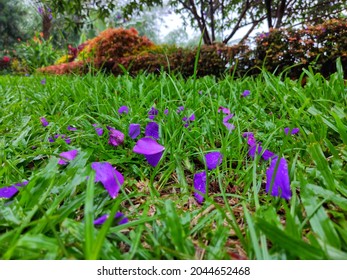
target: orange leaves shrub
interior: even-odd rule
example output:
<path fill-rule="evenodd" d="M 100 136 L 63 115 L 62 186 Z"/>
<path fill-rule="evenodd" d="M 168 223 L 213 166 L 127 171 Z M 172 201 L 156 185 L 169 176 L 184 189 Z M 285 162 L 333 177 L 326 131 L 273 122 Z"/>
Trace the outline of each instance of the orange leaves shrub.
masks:
<path fill-rule="evenodd" d="M 96 60 L 101 60 L 105 61 L 112 58 L 119 58 L 132 55 L 139 53 L 144 50 L 149 49 L 155 45 L 147 38 L 139 36 L 137 31 L 133 28 L 128 29 L 118 28 L 110 28 L 102 32 L 96 37 L 86 42 L 86 45 L 79 57 L 83 57 L 92 58 Z"/>

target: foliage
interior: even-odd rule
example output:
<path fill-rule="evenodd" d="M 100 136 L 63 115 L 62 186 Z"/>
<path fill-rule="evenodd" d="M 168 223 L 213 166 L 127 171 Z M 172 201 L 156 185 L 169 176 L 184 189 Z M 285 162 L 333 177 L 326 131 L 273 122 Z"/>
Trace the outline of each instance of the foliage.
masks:
<path fill-rule="evenodd" d="M 295 79 L 299 78 L 303 69 L 311 68 L 322 73 L 326 77 L 335 71 L 335 60 L 341 56 L 342 66 L 347 70 L 347 40 L 347 20 L 331 20 L 317 26 L 308 26 L 304 29 L 274 29 L 270 32 L 260 34 L 255 40 L 256 47 L 252 49 L 245 44 L 241 44 L 233 46 L 227 46 L 223 44 L 204 45 L 200 48 L 190 49 L 178 48 L 174 46 L 168 47 L 163 47 L 140 43 L 138 47 L 132 47 L 133 41 L 113 43 L 111 39 L 106 40 L 104 34 L 90 42 L 104 42 L 96 44 L 100 46 L 98 52 L 93 62 L 96 69 L 103 69 L 116 75 L 124 74 L 124 68 L 132 75 L 136 75 L 142 71 L 149 73 L 157 73 L 164 71 L 180 73 L 186 77 L 193 75 L 195 58 L 200 51 L 197 76 L 211 75 L 220 76 L 227 72 L 234 73 L 239 76 L 259 74 L 261 69 L 279 73 L 287 71 L 287 75 Z M 50 67 L 39 70 L 48 73 L 55 73 L 54 67 Z M 84 68 L 81 72 L 76 68 L 72 68 L 84 74 L 88 70 Z M 122 34 L 130 34 L 135 31 L 123 31 Z M 66 67 L 67 71 L 71 73 L 71 67 Z M 58 73 L 64 73 L 60 67 Z M 87 49 L 92 50 L 90 44 Z M 107 51 L 110 45 L 111 50 Z"/>
<path fill-rule="evenodd" d="M 58 58 L 59 54 L 53 47 L 52 42 L 51 44 L 52 37 L 47 40 L 44 39 L 42 33 L 37 33 L 33 38 L 26 42 L 22 42 L 17 48 L 17 56 L 28 69 L 28 71 L 32 72 L 36 69 L 40 67 L 51 65 Z"/>
<path fill-rule="evenodd" d="M 307 26 L 306 28 L 298 30 L 294 29 L 275 29 L 268 33 L 264 33 L 257 37 L 256 41 L 257 46 L 254 52 L 255 54 L 254 65 L 260 67 L 264 66 L 269 71 L 274 72 L 275 70 L 279 73 L 285 70 L 289 66 L 293 66 L 290 70 L 290 76 L 298 78 L 301 73 L 303 68 L 313 67 L 317 71 L 321 72 L 325 77 L 336 71 L 335 64 L 336 59 L 341 57 L 343 67 L 347 70 L 347 39 L 347 20 L 330 20 L 324 23 L 314 26 Z"/>
<path fill-rule="evenodd" d="M 91 58 L 100 61 L 104 62 L 110 59 L 114 59 L 138 53 L 155 45 L 150 40 L 145 37 L 138 36 L 138 32 L 133 27 L 127 30 L 122 28 L 110 28 L 102 32 L 96 37 L 86 42 L 84 48 L 81 52 L 79 56 L 80 59 Z"/>
<path fill-rule="evenodd" d="M 327 81 L 319 74 L 309 72 L 306 86 L 287 78 L 282 79 L 264 71 L 256 77 L 218 79 L 208 76 L 197 80 L 170 75 L 107 76 L 100 73 L 96 75 L 47 77 L 32 75 L 28 77 L 0 77 L 1 100 L 0 105 L 0 189 L 18 182 L 29 181 L 28 185 L 21 187 L 16 195 L 10 199 L 0 199 L 0 259 L 110 259 L 114 260 L 191 259 L 225 260 L 236 259 L 347 259 L 347 181 L 346 90 L 340 64 L 337 71 Z M 265 176 L 268 163 L 258 155 L 252 160 L 247 142 L 241 134 L 251 131 L 264 147 L 287 159 L 293 197 L 289 200 L 270 196 L 265 190 Z M 133 152 L 136 141 L 127 135 L 129 123 L 139 123 L 142 136 L 148 123 L 148 111 L 154 106 L 159 111 L 154 120 L 160 125 L 160 143 L 166 147 L 163 156 L 156 168 L 149 165 L 143 156 Z M 112 200 L 100 183 L 94 183 L 91 162 L 110 162 L 125 178 L 118 197 Z M 203 203 L 199 204 L 194 200 L 193 174 L 206 169 L 203 155 L 216 150 L 223 154 L 223 161 L 217 168 L 208 172 L 207 192 Z M 108 143 L 108 133 L 98 136 L 93 125 L 97 124 L 107 132 L 107 125 L 114 127 L 125 134 L 123 146 L 114 147 Z M 127 224 L 117 225 L 106 222 L 102 227 L 93 227 L 93 219 L 120 211 L 130 220 Z M 72 149 L 78 150 L 77 157 L 64 166 L 58 165 L 59 154 Z M 228 131 L 223 123 L 224 113 L 217 110 L 222 106 L 230 110 L 234 116 L 230 121 L 235 125 L 234 131 Z M 49 138 L 58 133 L 64 134 L 71 139 L 70 145 L 61 138 L 51 143 Z M 187 128 L 181 118 L 193 114 L 197 117 Z M 285 135 L 286 127 L 301 128 L 297 135 Z M 129 107 L 128 113 L 120 115 L 117 111 L 123 104 Z M 43 116 L 49 121 L 48 126 L 42 126 L 40 120 Z M 251 92 L 246 98 L 241 94 L 246 90 Z"/>
<path fill-rule="evenodd" d="M 8 50 L 12 48 L 16 44 L 18 40 L 26 40 L 29 32 L 29 30 L 26 30 L 26 17 L 28 14 L 28 12 L 18 0 L 11 1 L 5 0 L 0 0 L 0 12 L 1 10 L 0 19 L 0 50 Z"/>

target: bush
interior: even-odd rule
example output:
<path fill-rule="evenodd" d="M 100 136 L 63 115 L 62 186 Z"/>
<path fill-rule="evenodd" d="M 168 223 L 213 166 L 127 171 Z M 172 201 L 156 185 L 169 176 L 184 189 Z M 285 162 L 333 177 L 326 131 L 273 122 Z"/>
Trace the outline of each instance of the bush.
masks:
<path fill-rule="evenodd" d="M 256 47 L 252 49 L 246 45 L 227 46 L 222 44 L 204 45 L 199 49 L 186 49 L 173 46 L 156 46 L 144 37 L 139 37 L 135 29 L 126 30 L 122 29 L 108 29 L 95 38 L 87 42 L 86 47 L 77 57 L 83 57 L 89 65 L 93 65 L 95 69 L 109 72 L 118 75 L 124 74 L 124 67 L 132 76 L 144 71 L 150 73 L 158 73 L 162 70 L 181 73 L 185 78 L 194 74 L 194 65 L 196 56 L 199 50 L 199 57 L 197 71 L 197 76 L 213 75 L 219 76 L 225 73 L 234 73 L 238 76 L 259 74 L 262 69 L 278 73 L 285 71 L 290 78 L 299 78 L 304 68 L 312 67 L 315 71 L 327 76 L 336 71 L 336 59 L 340 57 L 344 71 L 347 76 L 347 20 L 330 20 L 321 25 L 311 26 L 301 30 L 289 29 L 275 29 L 268 33 L 261 34 L 255 39 Z M 45 68 L 40 70 L 41 72 L 62 74 L 67 73 L 84 73 L 90 68 L 83 64 L 65 65 L 58 68 Z M 78 70 L 78 65 L 83 68 Z"/>
<path fill-rule="evenodd" d="M 55 51 L 51 42 L 52 38 L 44 41 L 42 33 L 37 33 L 32 39 L 26 42 L 21 43 L 17 48 L 17 56 L 23 65 L 29 72 L 33 72 L 36 69 L 44 66 L 48 66 L 54 63 L 54 62 L 59 56 L 59 52 Z"/>
<path fill-rule="evenodd" d="M 110 59 L 120 58 L 122 57 L 134 55 L 155 46 L 150 40 L 145 37 L 138 36 L 138 32 L 133 28 L 128 30 L 121 28 L 111 28 L 102 32 L 96 37 L 90 40 L 85 43 L 85 48 L 79 53 L 78 58 L 79 60 L 92 59 L 99 61 L 106 61 Z"/>

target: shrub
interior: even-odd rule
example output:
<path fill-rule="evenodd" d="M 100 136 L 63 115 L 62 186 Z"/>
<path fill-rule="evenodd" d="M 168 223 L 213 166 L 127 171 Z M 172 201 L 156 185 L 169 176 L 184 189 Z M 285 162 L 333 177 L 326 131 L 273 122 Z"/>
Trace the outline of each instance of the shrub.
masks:
<path fill-rule="evenodd" d="M 308 26 L 302 30 L 290 29 L 275 29 L 268 33 L 261 34 L 256 40 L 257 47 L 254 51 L 254 65 L 260 67 L 264 66 L 268 71 L 273 72 L 276 70 L 280 72 L 292 65 L 289 75 L 295 79 L 302 73 L 302 69 L 309 66 L 313 67 L 316 71 L 321 73 L 326 76 L 336 71 L 335 64 L 336 59 L 340 57 L 345 69 L 347 65 L 347 20 L 338 20 L 334 19 L 319 25 L 313 26 Z"/>
<path fill-rule="evenodd" d="M 97 61 L 106 61 L 110 59 L 121 58 L 121 57 L 130 56 L 155 46 L 150 40 L 145 37 L 138 36 L 138 32 L 133 28 L 128 30 L 121 28 L 111 28 L 102 32 L 96 37 L 86 42 L 86 46 L 80 53 L 77 57 L 81 60 L 89 59 L 91 58 Z"/>
<path fill-rule="evenodd" d="M 288 29 L 274 29 L 270 32 L 261 34 L 255 39 L 256 46 L 253 50 L 245 44 L 227 46 L 222 44 L 204 45 L 199 49 L 186 49 L 173 46 L 156 46 L 144 37 L 139 37 L 134 29 L 127 30 L 121 29 L 110 29 L 103 32 L 97 37 L 87 42 L 85 49 L 78 56 L 88 56 L 87 62 L 97 69 L 102 70 L 118 75 L 123 74 L 125 67 L 132 76 L 144 71 L 151 73 L 158 73 L 162 70 L 181 73 L 185 77 L 193 75 L 195 59 L 199 50 L 199 57 L 197 71 L 197 76 L 213 75 L 219 76 L 225 73 L 234 73 L 239 76 L 260 74 L 261 69 L 279 73 L 285 71 L 290 78 L 299 78 L 304 68 L 312 67 L 315 71 L 327 76 L 336 71 L 335 60 L 340 57 L 344 71 L 347 76 L 347 20 L 330 20 L 321 25 L 309 26 L 302 30 Z M 73 65 L 69 67 L 65 65 L 56 69 L 59 74 L 74 72 L 83 73 L 91 68 L 82 63 Z M 47 70 L 43 69 L 39 71 L 54 73 L 54 67 Z M 77 69 L 78 65 L 82 67 L 81 71 Z"/>
<path fill-rule="evenodd" d="M 59 52 L 55 51 L 51 42 L 52 38 L 44 41 L 42 33 L 37 33 L 32 39 L 26 42 L 22 42 L 17 49 L 17 56 L 20 60 L 23 65 L 28 67 L 28 71 L 32 72 L 39 67 L 48 66 L 54 63 L 54 62 L 59 56 Z"/>

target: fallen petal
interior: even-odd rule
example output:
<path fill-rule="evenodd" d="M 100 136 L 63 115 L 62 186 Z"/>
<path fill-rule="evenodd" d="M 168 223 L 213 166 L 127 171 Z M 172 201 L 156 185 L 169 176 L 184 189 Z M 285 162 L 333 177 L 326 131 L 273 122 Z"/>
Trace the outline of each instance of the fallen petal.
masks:
<path fill-rule="evenodd" d="M 196 173 L 194 176 L 194 188 L 195 190 L 194 195 L 198 203 L 202 203 L 204 199 L 204 194 L 205 196 L 207 187 L 206 185 L 206 173 L 207 172 L 203 171 L 199 173 Z"/>
<path fill-rule="evenodd" d="M 44 126 L 45 127 L 49 125 L 49 123 L 45 117 L 41 117 L 40 120 L 40 121 L 43 127 Z"/>
<path fill-rule="evenodd" d="M 155 139 L 159 139 L 159 125 L 155 122 L 149 122 L 146 127 L 145 130 L 145 136 L 152 137 Z"/>
<path fill-rule="evenodd" d="M 140 133 L 141 131 L 140 124 L 130 124 L 129 126 L 129 130 L 128 135 L 133 139 L 137 138 L 137 137 Z"/>
<path fill-rule="evenodd" d="M 275 174 L 275 170 L 278 159 L 278 157 L 274 157 L 271 161 L 269 168 L 266 171 L 266 179 L 267 177 L 266 186 L 266 192 L 270 192 L 272 196 L 280 196 L 285 199 L 289 200 L 290 199 L 292 195 L 290 187 L 290 183 L 287 163 L 285 159 L 286 158 L 280 158 L 280 163 L 279 161 L 277 171 Z"/>
<path fill-rule="evenodd" d="M 119 114 L 124 114 L 122 113 L 128 114 L 129 110 L 129 108 L 128 107 L 124 105 L 125 106 L 121 106 L 118 111 Z"/>
<path fill-rule="evenodd" d="M 60 153 L 59 155 L 61 158 L 58 163 L 58 164 L 63 165 L 67 164 L 67 161 L 71 161 L 72 160 L 77 156 L 78 152 L 78 150 L 71 150 L 69 151 Z"/>
<path fill-rule="evenodd" d="M 113 168 L 111 164 L 107 162 L 93 162 L 91 165 L 92 169 L 96 170 L 95 182 L 100 182 L 102 183 L 109 194 L 113 199 L 117 196 L 121 186 L 124 182 L 124 178 L 122 174 Z"/>
<path fill-rule="evenodd" d="M 216 168 L 216 167 L 222 163 L 223 155 L 219 152 L 210 152 L 205 155 L 205 159 L 208 170 L 211 170 Z"/>
<path fill-rule="evenodd" d="M 153 139 L 149 137 L 145 137 L 140 139 L 139 139 L 133 149 L 133 152 L 140 154 L 149 155 L 154 155 L 164 151 L 165 147 L 157 143 L 156 140 Z"/>
<path fill-rule="evenodd" d="M 109 137 L 109 141 L 108 143 L 114 146 L 118 146 L 122 144 L 123 144 L 124 140 L 124 134 L 122 132 L 111 127 L 108 127 L 108 129 L 110 132 Z"/>

